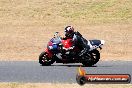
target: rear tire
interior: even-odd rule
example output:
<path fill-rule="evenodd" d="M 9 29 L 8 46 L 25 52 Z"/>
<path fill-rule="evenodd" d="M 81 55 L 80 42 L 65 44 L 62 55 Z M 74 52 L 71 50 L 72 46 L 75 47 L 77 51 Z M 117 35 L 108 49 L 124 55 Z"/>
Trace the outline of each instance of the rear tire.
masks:
<path fill-rule="evenodd" d="M 43 66 L 49 66 L 55 62 L 54 58 L 49 58 L 47 53 L 46 52 L 42 52 L 39 56 L 39 63 Z"/>
<path fill-rule="evenodd" d="M 85 66 L 89 66 L 87 67 L 92 66 L 98 62 L 100 58 L 100 54 L 98 50 L 94 50 L 90 52 L 88 53 L 90 54 L 86 54 L 84 57 L 86 59 L 81 63 Z"/>

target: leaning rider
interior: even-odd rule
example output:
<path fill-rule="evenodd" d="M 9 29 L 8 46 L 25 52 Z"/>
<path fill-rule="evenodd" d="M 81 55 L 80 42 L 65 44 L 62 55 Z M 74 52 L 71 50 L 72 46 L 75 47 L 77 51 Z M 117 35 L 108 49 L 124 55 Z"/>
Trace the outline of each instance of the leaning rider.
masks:
<path fill-rule="evenodd" d="M 79 56 L 83 55 L 85 52 L 89 52 L 90 46 L 89 44 L 88 46 L 88 41 L 82 37 L 82 35 L 78 32 L 79 31 L 75 32 L 73 27 L 72 26 L 69 26 L 65 27 L 64 31 L 65 29 L 65 38 L 72 38 L 74 45 L 73 43 L 73 47 L 77 46 L 81 49 L 81 53 L 80 51 Z"/>

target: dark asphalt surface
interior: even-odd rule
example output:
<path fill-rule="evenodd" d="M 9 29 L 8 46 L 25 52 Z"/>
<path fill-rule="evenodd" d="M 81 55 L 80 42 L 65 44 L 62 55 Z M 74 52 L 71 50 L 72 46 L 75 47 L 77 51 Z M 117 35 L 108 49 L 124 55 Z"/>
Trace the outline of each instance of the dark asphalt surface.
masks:
<path fill-rule="evenodd" d="M 76 83 L 76 76 L 78 68 L 81 64 L 65 64 L 67 65 L 60 64 L 56 64 L 56 63 L 51 66 L 42 66 L 36 61 L 7 61 L 9 62 L 4 61 L 0 61 L 0 82 L 12 82 L 33 83 L 49 83 L 47 82 L 54 83 Z M 91 67 L 83 67 L 89 75 L 90 74 L 128 74 L 132 75 L 132 61 L 99 61 L 95 66 Z"/>

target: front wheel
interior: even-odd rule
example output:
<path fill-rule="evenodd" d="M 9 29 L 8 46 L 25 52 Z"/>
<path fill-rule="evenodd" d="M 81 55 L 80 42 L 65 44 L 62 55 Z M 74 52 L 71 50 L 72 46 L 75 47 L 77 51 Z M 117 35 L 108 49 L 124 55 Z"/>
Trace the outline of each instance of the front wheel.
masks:
<path fill-rule="evenodd" d="M 98 50 L 94 50 L 92 51 L 87 54 L 85 54 L 84 58 L 85 58 L 83 62 L 81 63 L 85 66 L 92 66 L 98 62 L 100 58 L 100 54 Z"/>
<path fill-rule="evenodd" d="M 39 63 L 43 66 L 49 66 L 55 62 L 56 61 L 52 58 L 49 58 L 47 53 L 46 52 L 42 52 L 39 56 Z"/>

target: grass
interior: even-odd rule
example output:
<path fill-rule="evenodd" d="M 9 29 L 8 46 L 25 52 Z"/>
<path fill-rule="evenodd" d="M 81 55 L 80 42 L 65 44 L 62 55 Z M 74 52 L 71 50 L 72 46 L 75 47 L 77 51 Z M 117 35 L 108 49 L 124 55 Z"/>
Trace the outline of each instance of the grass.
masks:
<path fill-rule="evenodd" d="M 97 0 L 99 1 L 93 0 L 94 1 L 88 0 L 66 0 L 68 1 L 62 0 L 49 0 L 51 1 L 45 0 L 33 0 L 35 1 L 29 0 L 0 0 L 0 7 L 1 5 L 0 12 L 0 19 L 4 21 L 14 20 L 13 21 L 19 20 L 21 23 L 21 20 L 31 21 L 44 22 L 48 23 L 53 24 L 54 22 L 61 23 L 68 22 L 69 20 L 72 22 L 78 22 L 78 20 L 84 22 L 85 22 L 88 24 L 93 24 L 98 23 L 96 24 L 109 23 L 130 23 L 132 19 L 132 1 L 130 0 L 121 0 L 123 1 L 117 0 Z M 58 20 L 59 18 L 60 22 L 58 22 L 57 18 Z"/>
<path fill-rule="evenodd" d="M 53 84 L 49 83 L 21 83 L 23 84 L 19 83 L 0 83 L 0 88 L 44 88 L 42 87 L 49 88 L 68 88 L 66 87 L 71 88 L 89 88 L 87 87 L 94 88 L 101 88 L 99 87 L 103 88 L 107 87 L 108 88 L 131 88 L 132 86 L 131 84 L 109 84 L 111 85 L 107 84 L 108 85 L 104 84 L 86 84 L 83 86 L 81 86 L 77 84 L 58 84 L 60 83 L 56 84 L 52 83 Z"/>

